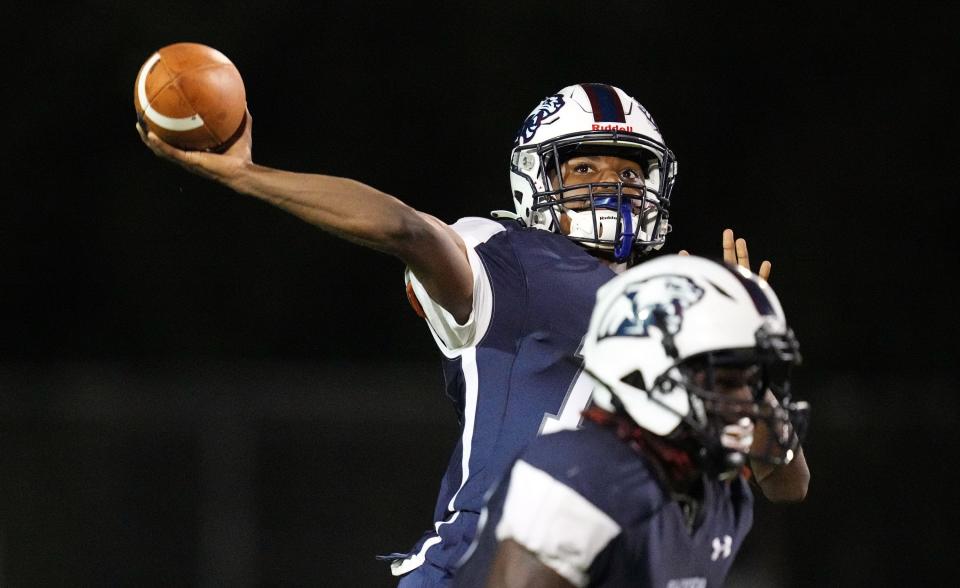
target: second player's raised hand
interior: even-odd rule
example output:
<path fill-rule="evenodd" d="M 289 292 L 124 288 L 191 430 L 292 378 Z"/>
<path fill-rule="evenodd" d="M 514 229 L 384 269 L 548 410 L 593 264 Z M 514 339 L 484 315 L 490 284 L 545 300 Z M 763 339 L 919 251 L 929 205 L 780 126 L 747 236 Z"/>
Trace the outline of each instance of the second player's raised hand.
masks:
<path fill-rule="evenodd" d="M 725 229 L 722 238 L 723 257 L 724 261 L 738 265 L 752 271 L 750 264 L 747 244 L 744 238 L 735 239 L 734 233 L 732 229 Z M 771 261 L 764 260 L 757 271 L 757 275 L 764 280 L 768 280 L 772 267 Z"/>
<path fill-rule="evenodd" d="M 732 229 L 724 229 L 722 239 L 723 259 L 726 262 L 738 265 L 752 271 L 750 265 L 748 247 L 744 238 L 735 239 L 734 233 Z M 764 260 L 757 271 L 757 275 L 764 280 L 768 280 L 772 267 L 771 261 Z M 686 256 L 690 254 L 685 250 L 680 250 L 677 254 Z"/>

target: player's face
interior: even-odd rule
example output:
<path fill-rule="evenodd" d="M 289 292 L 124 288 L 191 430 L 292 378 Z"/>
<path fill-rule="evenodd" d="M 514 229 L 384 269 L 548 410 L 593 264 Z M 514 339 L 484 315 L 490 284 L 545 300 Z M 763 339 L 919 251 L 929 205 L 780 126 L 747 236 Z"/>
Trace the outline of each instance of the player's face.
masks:
<path fill-rule="evenodd" d="M 624 185 L 623 194 L 633 196 L 642 196 L 644 177 L 642 166 L 637 162 L 616 156 L 606 155 L 593 155 L 591 156 L 575 156 L 565 161 L 560 167 L 564 186 L 583 186 L 563 193 L 564 198 L 589 195 L 591 190 L 587 184 L 596 183 L 613 183 L 622 182 Z M 576 210 L 590 207 L 588 200 L 569 202 L 565 207 Z M 615 195 L 615 191 L 608 187 L 599 187 L 594 190 L 594 195 L 608 193 Z"/>
<path fill-rule="evenodd" d="M 585 155 L 571 157 L 562 163 L 560 171 L 563 181 L 563 187 L 573 187 L 557 196 L 564 199 L 563 208 L 573 211 L 589 210 L 591 206 L 590 198 L 606 195 L 617 197 L 616 183 L 622 183 L 624 196 L 638 198 L 632 201 L 634 214 L 641 215 L 645 206 L 653 211 L 654 207 L 650 203 L 645 204 L 641 198 L 644 194 L 644 180 L 643 167 L 636 161 L 612 155 Z M 570 218 L 564 214 L 559 221 L 562 234 L 570 234 Z M 560 187 L 555 175 L 550 179 L 555 187 Z"/>
<path fill-rule="evenodd" d="M 748 401 L 752 399 L 753 387 L 756 377 L 759 372 L 759 368 L 755 366 L 751 366 L 746 368 L 729 368 L 719 367 L 714 369 L 714 391 L 734 400 Z"/>
<path fill-rule="evenodd" d="M 754 414 L 745 414 L 744 407 L 752 406 L 760 370 L 758 366 L 742 367 L 714 367 L 713 372 L 713 382 L 707 382 L 706 372 L 700 371 L 695 375 L 695 383 L 700 387 L 708 390 L 721 399 L 730 402 L 712 407 L 713 413 L 728 424 L 735 422 L 744 416 L 748 416 L 754 421 Z"/>

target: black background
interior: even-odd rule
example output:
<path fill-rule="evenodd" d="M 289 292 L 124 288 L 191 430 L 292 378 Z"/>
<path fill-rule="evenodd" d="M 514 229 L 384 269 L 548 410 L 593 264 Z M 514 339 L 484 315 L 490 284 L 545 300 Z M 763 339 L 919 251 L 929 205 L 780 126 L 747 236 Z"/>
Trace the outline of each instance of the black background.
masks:
<path fill-rule="evenodd" d="M 141 62 L 163 44 L 200 41 L 228 54 L 244 76 L 255 125 L 254 159 L 263 165 L 356 178 L 448 221 L 510 207 L 506 164 L 514 132 L 539 99 L 573 82 L 607 82 L 622 87 L 649 108 L 680 163 L 667 250 L 719 256 L 721 229 L 731 227 L 748 239 L 753 260 L 772 259 L 772 280 L 806 353 L 798 384 L 815 408 L 807 452 L 814 478 L 807 503 L 786 508 L 763 505 L 730 585 L 787 586 L 920 584 L 950 578 L 957 511 L 947 478 L 957 451 L 955 268 L 958 8 L 938 6 L 867 7 L 851 1 L 792 4 L 647 2 L 385 3 L 360 0 L 306 5 L 285 1 L 187 4 L 80 2 L 55 10 L 36 3 L 10 7 L 2 29 L 5 55 L 3 193 L 0 203 L 0 581 L 4 585 L 391 585 L 374 554 L 404 549 L 428 526 L 437 482 L 458 431 L 440 388 L 437 353 L 428 332 L 406 305 L 400 261 L 338 240 L 278 210 L 238 195 L 154 158 L 134 133 L 133 81 Z"/>

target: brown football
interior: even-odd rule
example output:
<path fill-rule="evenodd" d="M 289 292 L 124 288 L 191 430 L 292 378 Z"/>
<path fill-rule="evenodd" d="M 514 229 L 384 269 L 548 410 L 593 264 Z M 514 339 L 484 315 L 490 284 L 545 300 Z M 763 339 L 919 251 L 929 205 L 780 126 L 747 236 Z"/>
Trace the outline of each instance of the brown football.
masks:
<path fill-rule="evenodd" d="M 147 130 L 153 131 L 161 140 L 184 150 L 224 151 L 242 134 L 245 121 L 246 101 L 244 84 L 238 69 L 223 53 L 211 47 L 196 43 L 176 43 L 161 48 L 147 59 L 137 75 L 134 91 L 134 103 L 139 123 Z"/>

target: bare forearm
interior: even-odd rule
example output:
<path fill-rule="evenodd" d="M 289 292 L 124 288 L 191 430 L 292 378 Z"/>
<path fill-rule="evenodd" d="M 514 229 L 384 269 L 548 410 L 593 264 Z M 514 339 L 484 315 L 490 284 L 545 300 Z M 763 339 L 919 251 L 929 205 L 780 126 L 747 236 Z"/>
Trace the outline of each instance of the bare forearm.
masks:
<path fill-rule="evenodd" d="M 355 180 L 326 175 L 292 172 L 270 168 L 250 163 L 240 172 L 222 182 L 238 192 L 253 196 L 289 212 L 307 222 L 347 240 L 391 254 L 402 255 L 401 248 L 419 223 L 416 211 L 396 198 Z"/>
<path fill-rule="evenodd" d="M 314 225 L 349 241 L 393 255 L 403 260 L 421 280 L 429 295 L 462 322 L 471 312 L 473 280 L 463 240 L 448 226 L 429 215 L 419 212 L 395 198 L 358 181 L 333 176 L 285 171 L 258 165 L 252 162 L 252 117 L 247 110 L 247 122 L 243 135 L 223 154 L 178 150 L 137 125 L 137 130 L 143 142 L 158 156 L 173 162 L 191 172 L 219 182 L 240 193 L 250 195 L 281 208 Z"/>
<path fill-rule="evenodd" d="M 788 465 L 774 466 L 768 464 L 756 463 L 751 464 L 755 478 L 765 497 L 773 502 L 799 502 L 805 499 L 809 487 L 810 473 L 802 448 L 798 446 L 796 456 Z"/>
<path fill-rule="evenodd" d="M 250 195 L 281 208 L 310 223 L 343 239 L 396 256 L 406 263 L 420 279 L 431 296 L 462 322 L 469 316 L 472 306 L 472 276 L 462 241 L 450 228 L 435 218 L 417 211 L 396 198 L 355 180 L 325 175 L 283 171 L 250 163 L 221 181 L 238 192 Z"/>

